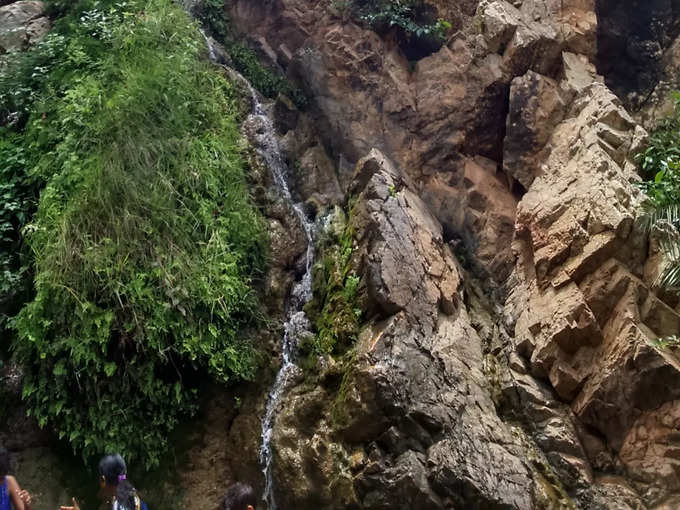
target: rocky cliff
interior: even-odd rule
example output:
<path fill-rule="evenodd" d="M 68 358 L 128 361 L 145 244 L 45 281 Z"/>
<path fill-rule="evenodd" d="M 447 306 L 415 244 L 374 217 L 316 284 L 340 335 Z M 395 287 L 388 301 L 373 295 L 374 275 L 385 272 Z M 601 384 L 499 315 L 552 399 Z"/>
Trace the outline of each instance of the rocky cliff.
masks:
<path fill-rule="evenodd" d="M 440 17 L 453 20 L 451 35 L 441 49 L 416 61 L 409 61 L 397 37 L 377 34 L 345 17 L 331 3 L 300 0 L 255 1 L 233 1 L 229 15 L 262 53 L 301 83 L 312 97 L 312 106 L 299 123 L 312 122 L 318 143 L 300 145 L 290 141 L 309 128 L 293 123 L 282 130 L 289 160 L 299 174 L 301 197 L 322 206 L 345 204 L 353 237 L 351 269 L 360 278 L 361 334 L 352 355 L 318 362 L 312 377 L 304 369 L 289 387 L 274 428 L 275 477 L 281 508 L 674 508 L 678 503 L 676 416 L 680 391 L 679 363 L 673 354 L 654 347 L 653 340 L 679 331 L 678 303 L 655 287 L 659 259 L 656 245 L 634 223 L 641 198 L 634 156 L 644 145 L 647 134 L 641 123 L 654 103 L 653 89 L 673 83 L 677 6 L 672 1 L 626 6 L 604 1 L 431 2 Z"/>
<path fill-rule="evenodd" d="M 283 96 L 271 108 L 296 197 L 325 229 L 319 243 L 329 245 L 350 238 L 346 270 L 357 279 L 358 340 L 341 351 L 300 359 L 276 412 L 273 433 L 273 479 L 280 508 L 451 509 L 668 509 L 680 507 L 680 362 L 673 353 L 657 348 L 653 340 L 679 331 L 678 300 L 655 287 L 660 258 L 657 242 L 639 229 L 634 220 L 641 200 L 634 156 L 644 145 L 648 129 L 668 107 L 667 92 L 679 85 L 678 4 L 670 0 L 625 4 L 603 0 L 430 1 L 429 8 L 453 24 L 441 49 L 416 52 L 393 32 L 378 34 L 346 15 L 337 0 L 233 0 L 226 5 L 233 23 L 267 60 L 304 88 L 311 102 L 303 113 Z M 243 404 L 239 411 L 230 409 L 231 394 L 213 399 L 189 435 L 188 459 L 179 476 L 190 508 L 214 507 L 229 479 L 249 480 L 262 489 L 258 456 L 260 426 L 271 372 L 264 373 L 261 383 L 236 391 Z M 252 152 L 252 188 L 268 219 L 273 262 L 265 287 L 270 315 L 279 320 L 292 283 L 301 277 L 305 262 L 305 236 L 293 210 L 276 195 L 263 162 Z M 0 8 L 0 52 L 23 47 L 38 38 L 50 25 L 39 2 L 25 0 Z M 20 460 L 47 447 L 51 438 L 35 432 L 12 447 Z M 277 345 L 280 332 L 263 332 L 263 343 Z M 46 454 L 42 473 L 59 469 Z M 244 131 L 252 140 L 259 127 L 245 124 Z M 28 459 L 24 471 L 38 463 Z"/>

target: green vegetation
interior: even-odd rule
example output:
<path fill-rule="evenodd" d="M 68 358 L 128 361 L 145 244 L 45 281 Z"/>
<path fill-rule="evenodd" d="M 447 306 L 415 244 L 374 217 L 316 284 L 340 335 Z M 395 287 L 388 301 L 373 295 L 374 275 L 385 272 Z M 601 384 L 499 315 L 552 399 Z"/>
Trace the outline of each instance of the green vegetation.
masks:
<path fill-rule="evenodd" d="M 225 0 L 203 0 L 194 8 L 194 15 L 199 19 L 210 34 L 225 47 L 232 61 L 232 66 L 248 80 L 254 88 L 267 98 L 275 99 L 279 94 L 287 95 L 299 109 L 304 109 L 307 105 L 307 98 L 303 91 L 294 85 L 279 71 L 263 64 L 258 57 L 255 51 L 243 43 L 234 38 L 233 34 L 225 7 Z"/>
<path fill-rule="evenodd" d="M 19 306 L 29 298 L 30 286 L 30 267 L 22 264 L 22 247 L 20 229 L 25 225 L 35 208 L 37 191 L 35 181 L 25 171 L 26 158 L 24 149 L 14 134 L 8 132 L 5 137 L 0 130 L 0 159 L 3 163 L 0 169 L 0 195 L 2 202 L 0 209 L 0 337 L 7 338 L 10 334 L 11 321 Z"/>
<path fill-rule="evenodd" d="M 640 221 L 644 229 L 649 232 L 656 226 L 660 227 L 660 245 L 666 256 L 668 262 L 659 280 L 660 285 L 676 292 L 680 291 L 680 236 L 678 232 L 680 225 L 680 94 L 675 94 L 675 112 L 660 123 L 655 131 L 651 133 L 647 148 L 638 157 L 645 181 L 642 186 L 649 199 L 644 203 Z M 662 227 L 665 222 L 666 228 Z"/>
<path fill-rule="evenodd" d="M 29 247 L 23 267 L 15 255 L 3 260 L 2 294 L 14 300 L 22 291 L 22 275 L 34 273 L 33 296 L 14 319 L 13 353 L 26 369 L 24 400 L 41 425 L 49 425 L 86 458 L 108 451 L 121 451 L 129 458 L 153 467 L 165 449 L 168 435 L 182 416 L 196 411 L 195 385 L 206 375 L 223 382 L 252 377 L 257 361 L 256 349 L 245 339 L 244 332 L 258 321 L 258 302 L 252 286 L 263 270 L 266 248 L 261 219 L 247 192 L 236 119 L 236 90 L 204 58 L 205 46 L 197 27 L 172 0 L 90 0 L 55 9 L 64 14 L 44 41 L 29 52 L 10 56 L 8 67 L 0 71 L 0 118 L 4 123 L 0 151 L 7 164 L 0 175 L 2 191 L 10 199 L 1 216 L 3 248 L 20 244 L 20 231 Z M 34 216 L 30 219 L 38 187 L 44 186 Z"/>
<path fill-rule="evenodd" d="M 331 4 L 334 11 L 345 16 L 349 15 L 365 23 L 381 35 L 394 30 L 398 37 L 400 44 L 409 58 L 417 59 L 437 51 L 445 41 L 446 34 L 452 27 L 450 22 L 436 18 L 434 14 L 435 10 L 429 6 L 425 0 L 334 0 Z"/>
<path fill-rule="evenodd" d="M 350 224 L 338 235 L 331 234 L 324 242 L 322 247 L 320 261 L 315 264 L 314 271 L 313 298 L 304 308 L 314 327 L 316 335 L 299 346 L 301 355 L 314 356 L 326 354 L 342 355 L 352 348 L 359 335 L 362 310 L 358 292 L 360 279 L 354 272 L 352 265 L 353 231 Z"/>

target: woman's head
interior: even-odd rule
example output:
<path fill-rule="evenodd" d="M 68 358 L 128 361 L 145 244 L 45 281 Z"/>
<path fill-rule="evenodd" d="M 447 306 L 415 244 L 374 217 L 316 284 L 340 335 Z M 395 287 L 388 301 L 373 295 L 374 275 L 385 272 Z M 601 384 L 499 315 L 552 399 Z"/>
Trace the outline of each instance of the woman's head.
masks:
<path fill-rule="evenodd" d="M 229 487 L 225 495 L 224 506 L 224 510 L 255 510 L 256 502 L 256 497 L 253 489 L 248 485 L 241 483 L 236 483 Z"/>
<path fill-rule="evenodd" d="M 5 448 L 0 446 L 0 479 L 1 479 L 8 475 L 10 471 L 10 459 L 9 452 Z"/>

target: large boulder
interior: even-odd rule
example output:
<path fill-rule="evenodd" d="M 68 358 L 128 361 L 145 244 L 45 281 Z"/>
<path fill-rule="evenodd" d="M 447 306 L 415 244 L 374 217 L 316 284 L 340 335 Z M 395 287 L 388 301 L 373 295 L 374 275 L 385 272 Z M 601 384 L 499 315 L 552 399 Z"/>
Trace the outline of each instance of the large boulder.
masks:
<path fill-rule="evenodd" d="M 34 0 L 23 0 L 0 7 L 0 54 L 16 50 L 22 50 L 41 39 L 50 28 L 50 22 L 45 12 L 46 6 L 42 1 Z"/>

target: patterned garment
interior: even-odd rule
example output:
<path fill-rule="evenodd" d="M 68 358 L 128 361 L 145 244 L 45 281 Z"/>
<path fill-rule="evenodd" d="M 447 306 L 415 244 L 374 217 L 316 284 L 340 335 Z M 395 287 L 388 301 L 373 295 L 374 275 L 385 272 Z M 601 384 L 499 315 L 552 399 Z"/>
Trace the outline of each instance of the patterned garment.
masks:
<path fill-rule="evenodd" d="M 134 510 L 148 510 L 147 506 L 139 497 L 135 495 L 135 505 L 136 505 Z M 123 507 L 119 505 L 117 501 L 114 500 L 112 510 L 122 510 Z M 1 506 L 0 506 L 0 510 L 6 510 Z"/>
<path fill-rule="evenodd" d="M 10 503 L 10 499 L 7 481 L 5 477 L 1 486 L 0 484 L 0 510 L 11 510 Z"/>

